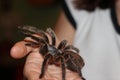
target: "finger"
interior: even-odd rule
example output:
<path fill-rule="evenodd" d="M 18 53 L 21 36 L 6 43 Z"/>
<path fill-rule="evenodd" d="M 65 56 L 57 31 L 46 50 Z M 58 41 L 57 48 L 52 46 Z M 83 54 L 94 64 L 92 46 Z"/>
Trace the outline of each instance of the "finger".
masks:
<path fill-rule="evenodd" d="M 19 41 L 21 42 L 17 42 L 11 49 L 10 53 L 12 57 L 17 59 L 21 58 L 25 56 L 31 51 L 33 50 L 33 48 L 28 46 L 25 46 L 26 42 L 24 41 Z M 34 42 L 36 41 L 30 38 L 31 37 L 27 37 L 23 40 L 33 41 Z M 38 37 L 39 36 L 34 34 L 34 36 Z"/>
<path fill-rule="evenodd" d="M 39 54 L 37 50 L 29 54 L 26 60 L 26 62 L 24 68 L 24 73 L 25 77 L 29 80 L 38 80 L 39 78 L 41 67 L 43 61 L 43 57 Z"/>
<path fill-rule="evenodd" d="M 32 49 L 33 48 L 25 46 L 25 42 L 23 41 L 19 41 L 21 42 L 16 43 L 11 49 L 10 53 L 12 57 L 18 59 L 23 57 L 27 55 Z"/>

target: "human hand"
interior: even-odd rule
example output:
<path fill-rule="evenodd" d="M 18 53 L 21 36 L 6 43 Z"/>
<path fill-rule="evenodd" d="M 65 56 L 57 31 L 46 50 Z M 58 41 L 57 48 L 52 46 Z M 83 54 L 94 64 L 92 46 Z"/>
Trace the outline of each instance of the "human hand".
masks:
<path fill-rule="evenodd" d="M 61 73 L 62 71 L 60 67 L 56 67 L 55 65 L 49 65 L 47 69 L 46 68 L 46 72 L 43 78 L 41 79 L 39 79 L 39 76 L 41 72 L 41 68 L 43 60 L 43 58 L 39 52 L 37 51 L 39 51 L 38 48 L 34 49 L 30 47 L 26 46 L 25 47 L 25 42 L 23 41 L 16 43 L 11 50 L 11 56 L 14 58 L 18 58 L 16 59 L 21 58 L 22 58 L 27 55 L 28 55 L 24 66 L 24 76 L 29 80 L 62 80 L 62 75 Z M 73 72 L 67 69 L 66 72 L 66 80 L 81 80 L 78 74 L 79 73 Z M 28 52 L 33 51 L 30 53 Z"/>

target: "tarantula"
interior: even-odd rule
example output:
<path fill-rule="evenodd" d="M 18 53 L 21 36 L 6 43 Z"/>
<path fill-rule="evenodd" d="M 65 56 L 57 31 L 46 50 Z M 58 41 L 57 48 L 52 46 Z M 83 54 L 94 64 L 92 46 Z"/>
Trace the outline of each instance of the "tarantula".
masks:
<path fill-rule="evenodd" d="M 56 36 L 54 32 L 51 28 L 47 28 L 47 30 L 45 31 L 39 29 L 35 27 L 29 26 L 25 26 L 21 27 L 18 27 L 22 33 L 29 37 L 33 39 L 35 41 L 25 40 L 25 42 L 28 42 L 24 45 L 29 46 L 35 48 L 39 48 L 39 52 L 44 58 L 44 60 L 42 66 L 41 73 L 39 77 L 40 78 L 44 77 L 45 71 L 48 65 L 53 64 L 55 64 L 57 66 L 61 66 L 62 70 L 62 80 L 65 80 L 65 76 L 66 74 L 65 70 L 66 68 L 72 71 L 77 72 L 82 79 L 83 80 L 85 80 L 82 76 L 81 70 L 84 65 L 84 62 L 82 58 L 78 53 L 79 53 L 79 50 L 73 46 L 71 45 L 67 45 L 67 41 L 66 40 L 62 40 L 58 46 L 59 47 L 54 46 L 56 45 Z M 50 42 L 47 36 L 48 35 L 52 36 L 51 37 L 51 41 L 53 42 Z M 33 36 L 33 34 L 35 34 L 39 35 L 39 37 Z"/>

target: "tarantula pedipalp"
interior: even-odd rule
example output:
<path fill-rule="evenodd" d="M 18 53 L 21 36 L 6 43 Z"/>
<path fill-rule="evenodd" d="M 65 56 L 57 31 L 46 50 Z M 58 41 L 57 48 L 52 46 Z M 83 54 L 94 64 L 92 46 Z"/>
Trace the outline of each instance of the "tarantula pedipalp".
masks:
<path fill-rule="evenodd" d="M 56 45 L 56 39 L 54 31 L 50 28 L 49 28 L 45 31 L 39 29 L 35 27 L 29 26 L 22 26 L 24 27 L 19 27 L 19 28 L 22 32 L 22 33 L 31 38 L 36 41 L 34 42 L 35 41 L 25 40 L 25 42 L 28 42 L 24 45 L 29 46 L 35 48 L 39 48 L 39 52 L 44 58 L 44 60 L 42 66 L 41 73 L 39 77 L 40 78 L 44 77 L 45 71 L 48 65 L 53 64 L 55 64 L 57 66 L 61 66 L 62 70 L 62 80 L 65 80 L 65 76 L 66 74 L 65 70 L 66 68 L 72 71 L 77 72 L 82 79 L 85 80 L 82 75 L 81 70 L 84 65 L 84 62 L 82 58 L 78 53 L 79 53 L 79 50 L 73 46 L 71 45 L 67 45 L 67 41 L 65 40 L 61 41 L 59 45 L 57 46 L 59 47 L 54 46 Z M 50 35 L 51 37 L 51 42 L 52 40 L 51 44 L 46 34 Z M 34 36 L 31 34 L 36 34 L 40 36 L 38 37 Z"/>

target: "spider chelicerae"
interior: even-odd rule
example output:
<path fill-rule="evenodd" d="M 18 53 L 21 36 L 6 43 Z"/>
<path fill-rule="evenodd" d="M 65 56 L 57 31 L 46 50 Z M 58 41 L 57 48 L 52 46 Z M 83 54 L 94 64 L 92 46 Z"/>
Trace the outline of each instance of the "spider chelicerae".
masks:
<path fill-rule="evenodd" d="M 85 78 L 83 78 L 81 71 L 82 67 L 84 66 L 84 62 L 82 58 L 78 53 L 79 53 L 79 50 L 75 47 L 72 45 L 67 45 L 67 40 L 62 40 L 56 48 L 56 36 L 54 32 L 51 28 L 47 28 L 46 31 L 41 30 L 35 27 L 29 26 L 21 26 L 23 27 L 18 27 L 22 33 L 34 40 L 35 41 L 27 40 L 23 40 L 27 43 L 24 45 L 29 46 L 35 48 L 39 48 L 39 52 L 44 58 L 44 62 L 43 60 L 42 66 L 41 73 L 39 77 L 40 78 L 44 77 L 45 72 L 48 65 L 53 64 L 57 65 L 55 66 L 60 66 L 62 70 L 62 80 L 65 80 L 66 70 L 65 70 L 66 68 L 72 71 L 77 72 L 82 79 L 83 80 L 85 80 Z M 49 35 L 51 38 L 51 43 L 50 41 L 47 35 Z M 39 37 L 34 36 L 33 34 L 39 35 Z"/>

